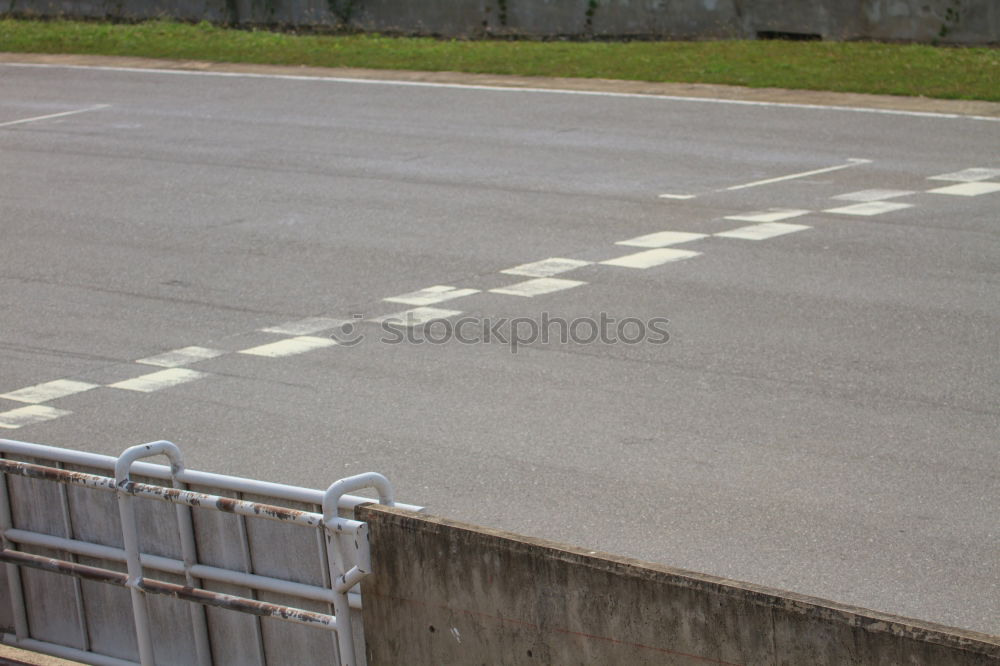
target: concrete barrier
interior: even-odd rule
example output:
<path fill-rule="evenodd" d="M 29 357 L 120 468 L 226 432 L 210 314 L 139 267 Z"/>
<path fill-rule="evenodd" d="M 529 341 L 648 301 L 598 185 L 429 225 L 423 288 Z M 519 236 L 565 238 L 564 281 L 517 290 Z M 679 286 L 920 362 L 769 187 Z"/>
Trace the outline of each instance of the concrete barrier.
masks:
<path fill-rule="evenodd" d="M 395 664 L 654 664 L 754 664 L 835 665 L 852 664 L 952 666 L 1000 664 L 1000 638 L 901 618 L 780 591 L 603 554 L 391 508 L 368 505 L 357 508 L 356 517 L 370 524 L 374 574 L 363 582 L 363 608 L 368 666 Z"/>
<path fill-rule="evenodd" d="M 995 0 L 784 0 L 420 0 L 176 0 L 4 0 L 4 13 L 13 15 L 82 18 L 145 19 L 163 17 L 244 25 L 275 25 L 334 28 L 343 27 L 370 31 L 451 37 L 512 36 L 537 37 L 637 37 L 658 39 L 755 38 L 762 36 L 812 37 L 833 40 L 869 39 L 966 44 L 1000 44 L 1000 3 Z"/>

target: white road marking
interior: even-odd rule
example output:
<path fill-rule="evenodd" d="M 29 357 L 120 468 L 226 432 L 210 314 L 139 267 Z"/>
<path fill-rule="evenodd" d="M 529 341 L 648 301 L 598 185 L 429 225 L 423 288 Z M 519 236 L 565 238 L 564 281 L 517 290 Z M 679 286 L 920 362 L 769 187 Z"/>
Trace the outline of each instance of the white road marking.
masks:
<path fill-rule="evenodd" d="M 72 412 L 65 410 L 58 409 L 43 405 L 32 405 L 23 407 L 0 413 L 0 428 L 15 429 L 25 426 L 54 419 L 71 414 Z"/>
<path fill-rule="evenodd" d="M 864 190 L 837 195 L 831 198 L 838 200 L 843 200 L 861 202 L 866 202 L 879 201 L 914 194 L 914 191 L 895 190 L 887 189 L 868 189 Z"/>
<path fill-rule="evenodd" d="M 285 357 L 300 354 L 322 348 L 334 346 L 338 343 L 331 338 L 307 336 L 299 336 L 242 350 L 237 353 L 272 358 Z"/>
<path fill-rule="evenodd" d="M 969 182 L 928 190 L 929 193 L 953 195 L 958 196 L 977 196 L 994 192 L 1000 191 L 1000 183 L 984 182 Z"/>
<path fill-rule="evenodd" d="M 429 305 L 477 293 L 479 293 L 479 289 L 459 289 L 455 287 L 443 285 L 436 285 L 418 291 L 393 297 L 384 298 L 383 301 L 419 306 Z"/>
<path fill-rule="evenodd" d="M 407 310 L 400 312 L 386 315 L 370 320 L 379 323 L 391 323 L 411 327 L 421 325 L 433 321 L 445 319 L 462 314 L 462 311 L 451 310 L 428 307 L 418 307 L 418 308 Z"/>
<path fill-rule="evenodd" d="M 848 158 L 847 163 L 840 165 L 782 176 L 724 188 L 717 191 L 731 191 L 744 189 L 815 175 L 844 169 L 865 164 L 871 163 L 873 160 L 860 158 Z"/>
<path fill-rule="evenodd" d="M 719 237 L 734 238 L 748 240 L 763 240 L 786 234 L 803 230 L 810 229 L 811 227 L 804 225 L 775 222 L 751 225 L 724 232 L 713 234 Z"/>
<path fill-rule="evenodd" d="M 321 331 L 335 328 L 344 324 L 345 320 L 322 317 L 312 317 L 288 322 L 278 325 L 265 328 L 259 330 L 263 332 L 297 336 L 309 335 Z"/>
<path fill-rule="evenodd" d="M 731 99 L 617 92 L 485 85 L 339 77 L 325 77 L 300 75 L 229 72 L 107 66 L 49 64 L 45 63 L 0 63 L 0 66 L 12 67 L 74 69 L 136 73 L 147 73 L 186 76 L 208 76 L 238 78 L 250 78 L 372 85 L 474 90 L 514 93 L 556 94 L 582 96 L 660 100 L 694 103 L 721 104 L 775 108 L 803 109 L 946 119 L 965 119 L 996 122 L 1000 122 L 1000 117 L 889 109 Z"/>
<path fill-rule="evenodd" d="M 650 234 L 622 241 L 618 241 L 614 244 L 627 246 L 653 248 L 657 248 L 689 242 L 707 237 L 707 234 L 670 231 L 663 231 Z"/>
<path fill-rule="evenodd" d="M 21 402 L 33 404 L 45 402 L 99 387 L 99 385 L 90 383 L 64 379 L 60 379 L 20 389 L 0 395 L 0 398 Z"/>
<path fill-rule="evenodd" d="M 758 222 L 773 222 L 796 217 L 810 213 L 811 210 L 773 208 L 768 211 L 726 216 L 724 219 L 737 221 Z"/>
<path fill-rule="evenodd" d="M 518 275 L 530 277 L 548 277 L 575 269 L 584 266 L 592 264 L 594 262 L 556 257 L 552 257 L 540 261 L 524 264 L 499 271 L 505 274 Z"/>
<path fill-rule="evenodd" d="M 546 294 L 571 288 L 586 284 L 586 282 L 580 281 L 546 277 L 529 280 L 500 288 L 491 289 L 490 292 L 493 293 L 525 297 L 531 297 Z"/>
<path fill-rule="evenodd" d="M 136 363 L 169 368 L 183 366 L 192 363 L 217 357 L 226 353 L 225 351 L 195 346 L 189 346 L 137 360 Z"/>
<path fill-rule="evenodd" d="M 91 107 L 69 111 L 45 115 L 0 123 L 0 127 L 5 127 L 49 119 L 69 116 L 101 109 L 111 106 L 107 104 L 100 104 Z"/>
<path fill-rule="evenodd" d="M 666 193 L 658 195 L 659 198 L 668 199 L 686 200 L 695 198 L 698 195 L 688 194 L 671 194 Z"/>
<path fill-rule="evenodd" d="M 967 182 L 986 180 L 1000 176 L 1000 169 L 990 168 L 970 168 L 954 172 L 928 177 L 928 179 L 933 180 L 956 181 Z"/>
<path fill-rule="evenodd" d="M 183 368 L 173 368 L 159 371 L 111 384 L 108 387 L 146 393 L 156 391 L 192 381 L 208 376 L 206 373 Z"/>
<path fill-rule="evenodd" d="M 600 264 L 640 269 L 645 269 L 666 263 L 681 260 L 698 256 L 703 253 L 669 248 L 658 248 L 619 257 L 600 262 Z"/>
<path fill-rule="evenodd" d="M 859 216 L 872 216 L 913 207 L 913 204 L 883 201 L 874 201 L 872 202 L 862 203 L 841 207 L 823 210 L 822 212 L 846 215 Z"/>

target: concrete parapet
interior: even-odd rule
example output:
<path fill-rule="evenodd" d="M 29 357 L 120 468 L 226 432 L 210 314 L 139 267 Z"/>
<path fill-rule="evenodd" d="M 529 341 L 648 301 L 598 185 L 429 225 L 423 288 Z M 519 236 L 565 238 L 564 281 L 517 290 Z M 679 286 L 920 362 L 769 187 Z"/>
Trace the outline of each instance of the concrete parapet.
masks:
<path fill-rule="evenodd" d="M 776 590 L 599 553 L 387 507 L 368 505 L 358 508 L 357 517 L 370 525 L 374 575 L 363 581 L 363 610 L 369 666 L 396 664 L 670 664 L 748 664 L 1000 666 L 1000 637 L 953 629 Z"/>

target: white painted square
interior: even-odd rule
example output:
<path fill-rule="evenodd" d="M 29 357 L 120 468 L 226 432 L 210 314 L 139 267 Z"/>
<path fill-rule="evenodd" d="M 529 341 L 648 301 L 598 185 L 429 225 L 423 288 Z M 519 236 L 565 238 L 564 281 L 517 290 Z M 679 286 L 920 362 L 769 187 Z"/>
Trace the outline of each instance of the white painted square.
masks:
<path fill-rule="evenodd" d="M 171 368 L 111 384 L 108 387 L 146 393 L 153 392 L 199 379 L 208 375 L 198 371 L 182 368 Z"/>
<path fill-rule="evenodd" d="M 928 179 L 949 181 L 970 182 L 988 180 L 1000 176 L 1000 169 L 994 168 L 968 168 L 963 170 L 929 177 Z"/>
<path fill-rule="evenodd" d="M 296 336 L 301 336 L 310 335 L 320 331 L 332 329 L 340 326 L 346 322 L 346 320 L 323 317 L 311 317 L 303 319 L 287 322 L 286 323 L 261 329 L 259 330 L 264 332 Z"/>
<path fill-rule="evenodd" d="M 914 191 L 895 190 L 887 189 L 867 189 L 843 194 L 832 197 L 833 199 L 860 202 L 867 202 L 880 201 L 914 194 Z"/>
<path fill-rule="evenodd" d="M 913 207 L 913 204 L 883 201 L 874 201 L 872 202 L 862 203 L 825 210 L 824 212 L 837 214 L 857 216 L 871 216 L 883 214 L 889 212 Z"/>
<path fill-rule="evenodd" d="M 64 379 L 60 379 L 20 389 L 0 395 L 0 398 L 32 404 L 37 404 L 96 388 L 100 385 L 90 383 Z"/>
<path fill-rule="evenodd" d="M 694 241 L 707 237 L 707 234 L 671 231 L 662 231 L 622 241 L 618 241 L 614 244 L 627 246 L 651 248 L 659 248 Z"/>
<path fill-rule="evenodd" d="M 984 182 L 969 182 L 928 190 L 929 193 L 971 197 L 1000 191 L 1000 183 Z"/>
<path fill-rule="evenodd" d="M 746 226 L 724 232 L 713 234 L 718 237 L 733 238 L 747 240 L 763 240 L 811 228 L 805 225 L 773 222 Z"/>
<path fill-rule="evenodd" d="M 767 211 L 749 213 L 736 215 L 726 216 L 725 219 L 731 220 L 753 222 L 773 222 L 796 217 L 810 213 L 810 210 L 796 209 L 771 208 Z"/>
<path fill-rule="evenodd" d="M 31 405 L 0 413 L 0 428 L 15 429 L 32 424 L 51 420 L 71 414 L 73 412 L 58 409 L 43 405 Z"/>
<path fill-rule="evenodd" d="M 500 288 L 491 289 L 490 292 L 500 294 L 527 297 L 532 297 L 555 292 L 583 285 L 588 283 L 583 281 L 579 281 L 555 278 L 540 278 L 529 280 Z"/>
<path fill-rule="evenodd" d="M 666 263 L 690 258 L 701 255 L 700 252 L 666 248 L 659 248 L 622 256 L 600 262 L 600 264 L 640 269 L 645 269 Z"/>
<path fill-rule="evenodd" d="M 331 338 L 307 336 L 299 336 L 242 350 L 237 353 L 272 358 L 292 356 L 323 348 L 334 346 L 338 343 Z"/>
<path fill-rule="evenodd" d="M 407 310 L 401 312 L 385 315 L 371 320 L 378 323 L 390 323 L 410 327 L 422 325 L 434 321 L 446 319 L 463 313 L 459 311 L 428 307 L 421 307 L 413 309 Z"/>
<path fill-rule="evenodd" d="M 443 285 L 436 285 L 418 291 L 383 299 L 384 301 L 419 306 L 429 305 L 477 293 L 479 293 L 479 289 L 459 289 L 455 287 Z"/>
<path fill-rule="evenodd" d="M 548 277 L 575 269 L 584 266 L 592 264 L 594 262 L 554 257 L 539 261 L 520 265 L 509 269 L 505 269 L 499 272 L 506 274 L 517 275 L 529 277 Z"/>
<path fill-rule="evenodd" d="M 135 363 L 169 368 L 178 367 L 224 355 L 225 351 L 195 346 L 189 346 L 138 360 Z"/>

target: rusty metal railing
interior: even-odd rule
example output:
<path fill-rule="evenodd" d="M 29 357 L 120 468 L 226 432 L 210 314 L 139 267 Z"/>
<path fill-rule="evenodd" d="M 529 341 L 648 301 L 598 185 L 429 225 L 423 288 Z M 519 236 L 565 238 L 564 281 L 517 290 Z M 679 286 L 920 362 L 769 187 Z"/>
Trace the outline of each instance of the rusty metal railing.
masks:
<path fill-rule="evenodd" d="M 199 666 L 213 664 L 211 626 L 204 608 L 211 607 L 276 619 L 332 632 L 335 639 L 329 662 L 350 666 L 357 664 L 351 621 L 352 610 L 361 607 L 356 584 L 371 571 L 367 524 L 338 514 L 370 499 L 349 494 L 369 487 L 377 491 L 380 503 L 394 505 L 392 488 L 384 476 L 372 473 L 341 479 L 324 492 L 186 469 L 179 448 L 164 440 L 129 448 L 118 458 L 0 439 L 0 560 L 5 562 L 13 632 L 2 635 L 4 642 L 57 656 L 99 664 L 120 665 L 137 663 L 94 651 L 87 644 L 72 646 L 33 638 L 21 572 L 22 566 L 129 589 L 133 623 L 140 665 L 157 664 L 147 603 L 148 595 L 165 596 L 190 603 L 190 637 Z M 192 520 L 192 510 L 215 511 L 255 520 L 274 521 L 316 531 L 320 558 L 325 560 L 323 586 L 199 563 L 196 532 Z M 56 526 L 46 532 L 23 529 L 14 524 L 8 475 L 116 494 L 123 548 L 58 535 Z M 142 552 L 135 503 L 143 499 L 174 504 L 181 559 Z M 276 501 L 305 502 L 322 510 L 314 512 L 186 489 L 192 483 L 218 490 L 268 496 Z M 324 603 L 333 611 L 326 613 L 255 599 L 257 591 Z M 254 591 L 250 597 L 206 589 L 205 581 L 238 586 Z M 75 612 L 86 636 L 87 610 L 81 586 L 76 584 Z M 78 562 L 79 557 L 125 564 L 125 571 Z M 147 575 L 147 569 L 184 577 L 183 585 Z M 170 460 L 170 468 L 142 462 L 138 459 L 163 454 Z M 114 472 L 114 477 L 63 468 L 66 464 Z M 62 508 L 53 507 L 52 516 L 70 514 L 68 494 L 61 491 Z M 51 549 L 64 554 L 57 558 L 26 552 L 24 548 Z M 148 478 L 170 480 L 170 486 L 132 480 L 133 472 Z M 92 521 L 106 520 L 107 516 L 91 516 Z M 12 460 L 11 455 L 35 461 Z M 259 624 L 255 640 L 261 641 Z"/>

